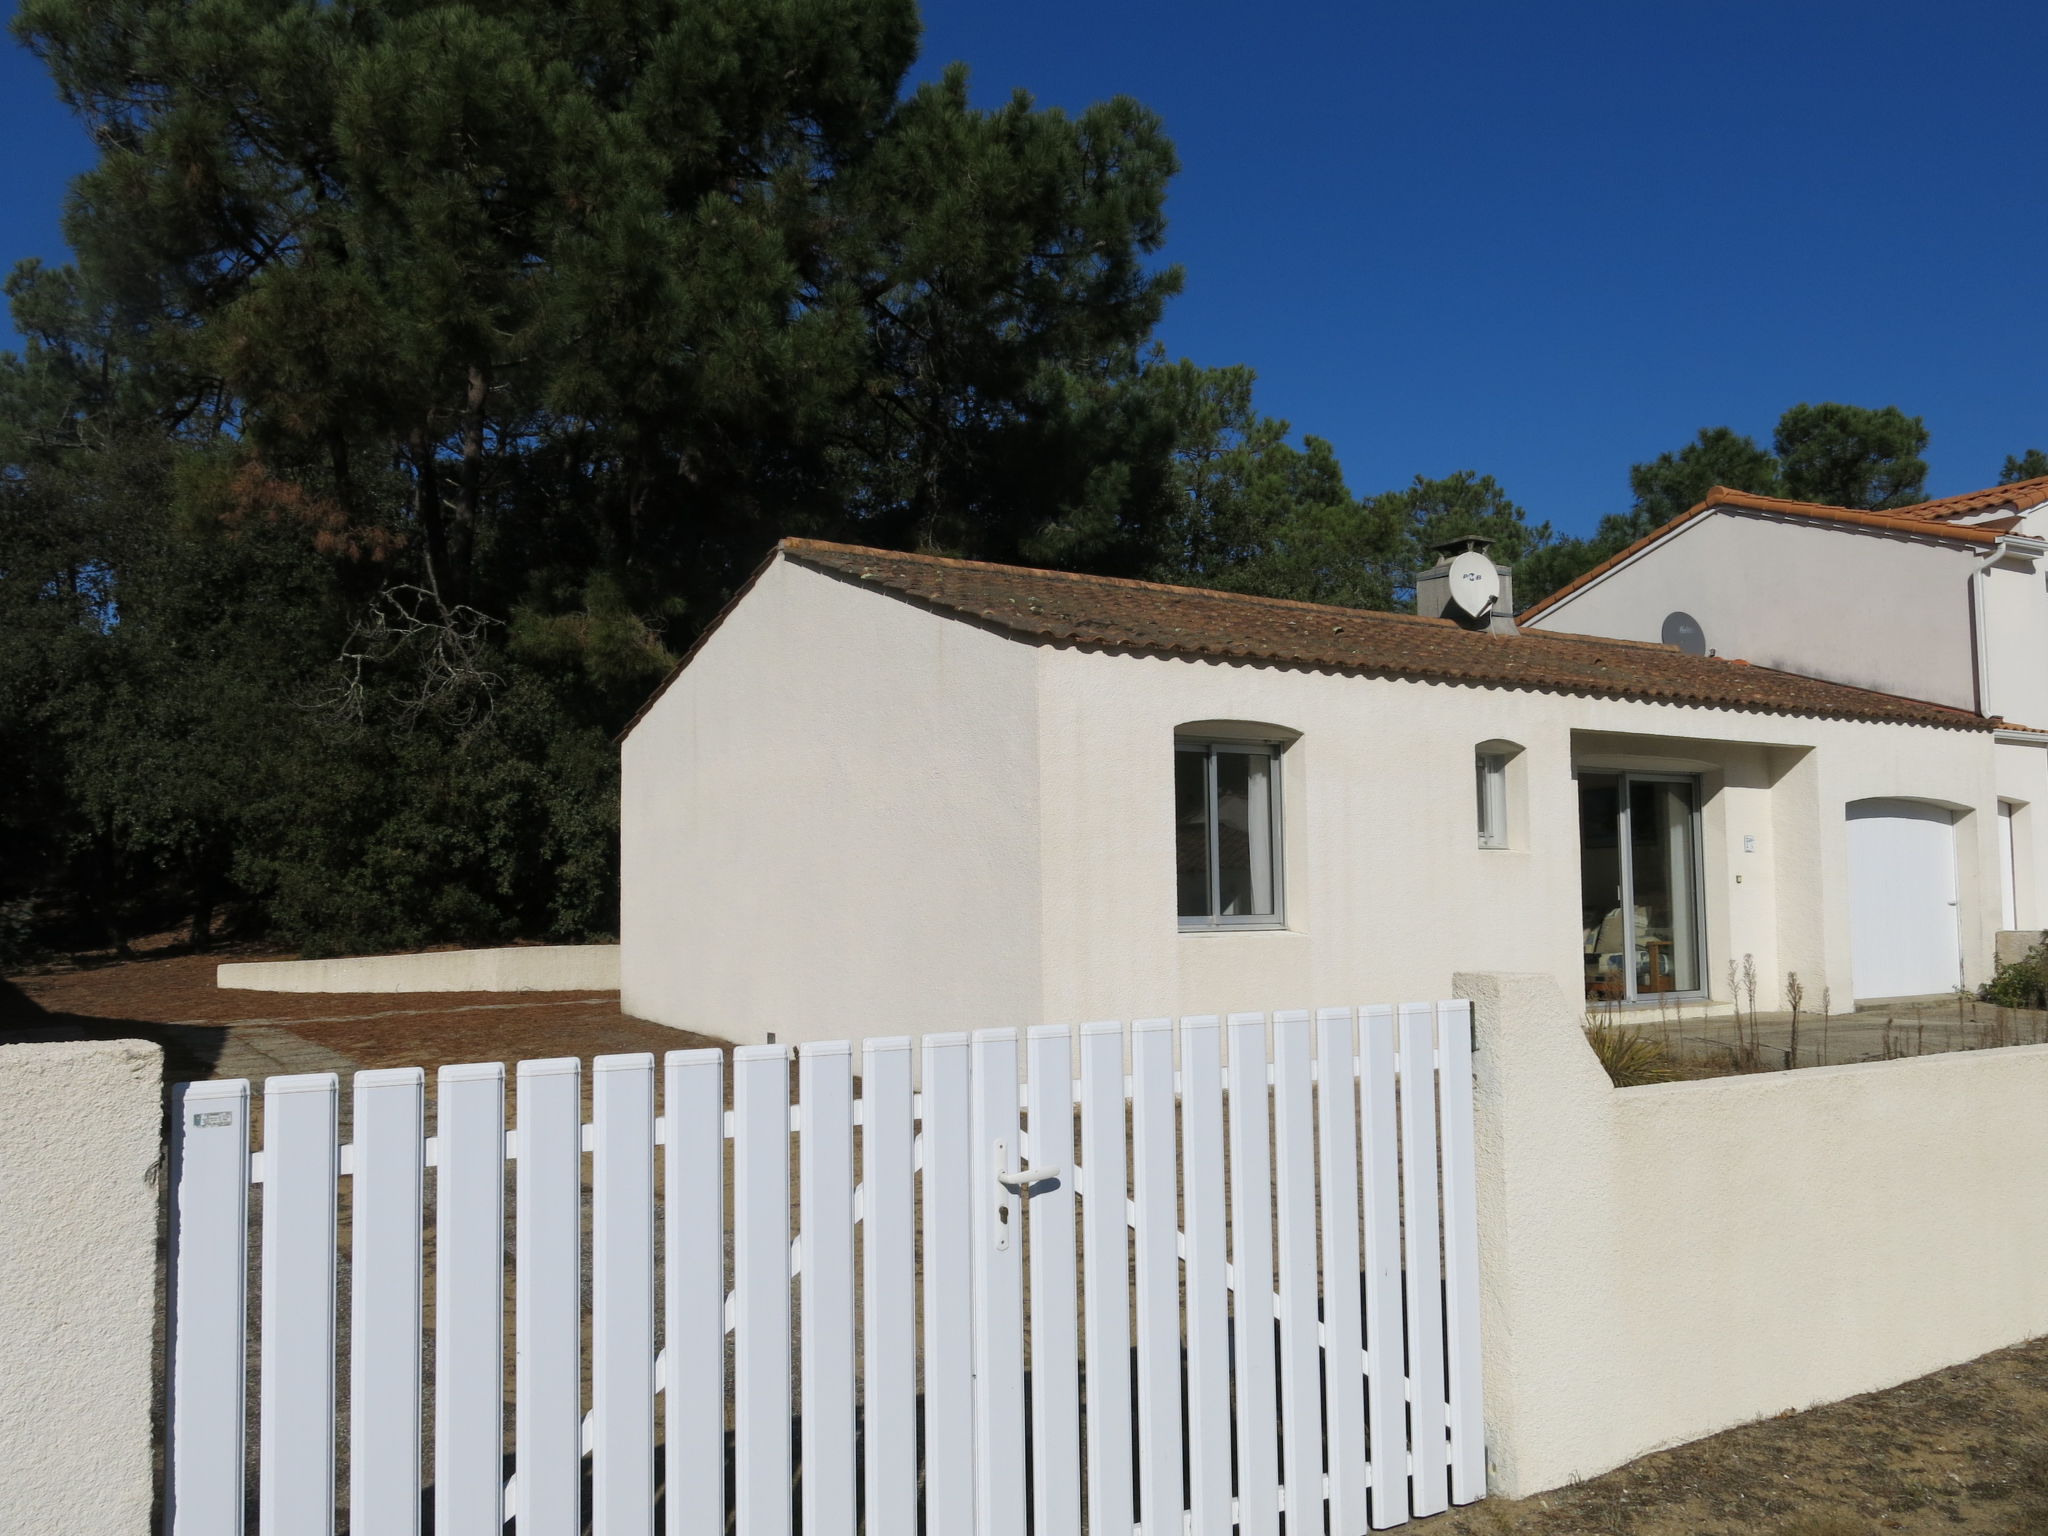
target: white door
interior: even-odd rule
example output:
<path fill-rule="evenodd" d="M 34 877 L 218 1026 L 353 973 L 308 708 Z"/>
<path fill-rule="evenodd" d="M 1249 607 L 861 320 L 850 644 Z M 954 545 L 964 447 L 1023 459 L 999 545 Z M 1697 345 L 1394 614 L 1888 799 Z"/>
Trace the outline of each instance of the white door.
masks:
<path fill-rule="evenodd" d="M 1960 983 L 1953 816 L 1940 808 L 1912 801 L 1870 800 L 1852 803 L 1847 811 L 1853 985 L 1857 998 L 1900 997 L 1953 991 Z"/>

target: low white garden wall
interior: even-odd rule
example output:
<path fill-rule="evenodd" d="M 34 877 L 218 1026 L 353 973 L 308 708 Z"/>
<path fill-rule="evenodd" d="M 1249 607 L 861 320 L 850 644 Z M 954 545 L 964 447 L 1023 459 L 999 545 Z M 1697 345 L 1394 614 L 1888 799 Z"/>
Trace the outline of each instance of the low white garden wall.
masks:
<path fill-rule="evenodd" d="M 334 959 L 221 964 L 216 972 L 219 988 L 324 993 L 539 991 L 616 990 L 619 986 L 619 948 L 615 945 L 569 945 L 496 948 Z"/>
<path fill-rule="evenodd" d="M 1483 1319 L 1491 1489 L 1520 1497 L 1755 1418 L 1880 1388 L 2048 1332 L 2048 1045 L 1615 1090 L 1584 1041 L 1581 1010 L 1543 976 L 1464 975 L 1456 990 L 1475 1001 Z"/>
<path fill-rule="evenodd" d="M 157 1393 L 153 1342 L 162 1121 L 161 1050 L 140 1040 L 0 1045 L 0 1531 L 144 1533 L 149 1527 L 153 1494 L 150 1412 Z"/>

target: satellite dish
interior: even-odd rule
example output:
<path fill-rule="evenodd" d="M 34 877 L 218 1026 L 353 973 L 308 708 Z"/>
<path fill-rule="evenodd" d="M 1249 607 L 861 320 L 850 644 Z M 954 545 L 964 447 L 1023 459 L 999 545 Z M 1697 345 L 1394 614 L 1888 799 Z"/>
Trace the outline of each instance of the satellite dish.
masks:
<path fill-rule="evenodd" d="M 1491 559 L 1483 553 L 1469 550 L 1456 556 L 1450 561 L 1447 574 L 1449 602 L 1471 620 L 1478 621 L 1488 615 L 1501 596 L 1501 582 L 1499 572 Z"/>
<path fill-rule="evenodd" d="M 1684 611 L 1674 611 L 1664 620 L 1661 632 L 1662 643 L 1673 646 L 1690 655 L 1703 656 L 1709 653 L 1702 628 L 1694 617 Z"/>

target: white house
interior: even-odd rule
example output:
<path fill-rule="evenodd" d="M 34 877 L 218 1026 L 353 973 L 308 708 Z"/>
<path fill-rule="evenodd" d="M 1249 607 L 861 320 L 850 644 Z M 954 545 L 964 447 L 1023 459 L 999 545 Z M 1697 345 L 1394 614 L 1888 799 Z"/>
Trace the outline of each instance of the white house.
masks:
<path fill-rule="evenodd" d="M 775 552 L 639 715 L 624 738 L 622 1004 L 631 1014 L 744 1040 L 794 1040 L 1447 995 L 1454 970 L 1534 971 L 1620 1004 L 1729 996 L 1729 970 L 1751 959 L 1767 1007 L 1789 971 L 1843 1008 L 1867 975 L 1895 994 L 1936 992 L 1986 975 L 2000 915 L 1994 727 L 1965 703 L 1916 700 L 1642 642 L 1542 633 L 791 540 Z M 1904 801 L 1936 818 L 1953 850 L 1946 866 L 1896 871 L 1917 897 L 1897 910 L 1858 901 L 1853 834 L 1863 811 Z"/>
<path fill-rule="evenodd" d="M 2048 814 L 2048 688 L 2048 479 L 2036 479 L 1881 513 L 1786 501 L 1715 488 L 1706 500 L 1522 614 L 1521 622 L 1534 628 L 1677 643 L 1699 653 L 1751 661 L 1997 717 L 1999 927 L 2008 930 L 2048 927 Z M 1909 868 L 1947 859 L 1945 836 L 1922 809 L 1873 817 L 1856 831 L 1857 845 L 1872 866 Z"/>

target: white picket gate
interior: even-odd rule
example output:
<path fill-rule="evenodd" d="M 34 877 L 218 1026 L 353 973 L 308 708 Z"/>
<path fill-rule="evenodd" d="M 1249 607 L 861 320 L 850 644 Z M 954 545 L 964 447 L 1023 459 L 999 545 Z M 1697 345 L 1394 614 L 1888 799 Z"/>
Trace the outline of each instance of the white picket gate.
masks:
<path fill-rule="evenodd" d="M 652 1055 L 599 1057 L 587 1125 L 577 1060 L 520 1062 L 510 1132 L 500 1064 L 441 1068 L 430 1136 L 420 1068 L 356 1073 L 351 1142 L 340 1144 L 335 1076 L 272 1077 L 263 1090 L 263 1150 L 252 1155 L 247 1082 L 194 1083 L 176 1093 L 168 1528 L 176 1536 L 242 1532 L 252 1483 L 263 1536 L 325 1535 L 337 1529 L 337 1451 L 348 1455 L 346 1519 L 357 1536 L 576 1536 L 684 1536 L 854 1536 L 1053 1536 L 1139 1533 L 1356 1536 L 1483 1494 L 1469 1004 L 1445 1003 L 1034 1029 L 866 1042 L 813 1045 L 791 1050 L 760 1046 L 718 1050 L 668 1053 L 658 1117 Z M 251 1185 L 261 1188 L 260 1333 L 251 1361 L 246 1295 Z M 253 1368 L 260 1440 L 251 1472 L 243 1429 Z M 347 1296 L 338 1306 L 338 1217 L 349 1220 Z M 338 1317 L 348 1319 L 346 1393 L 339 1393 Z"/>

